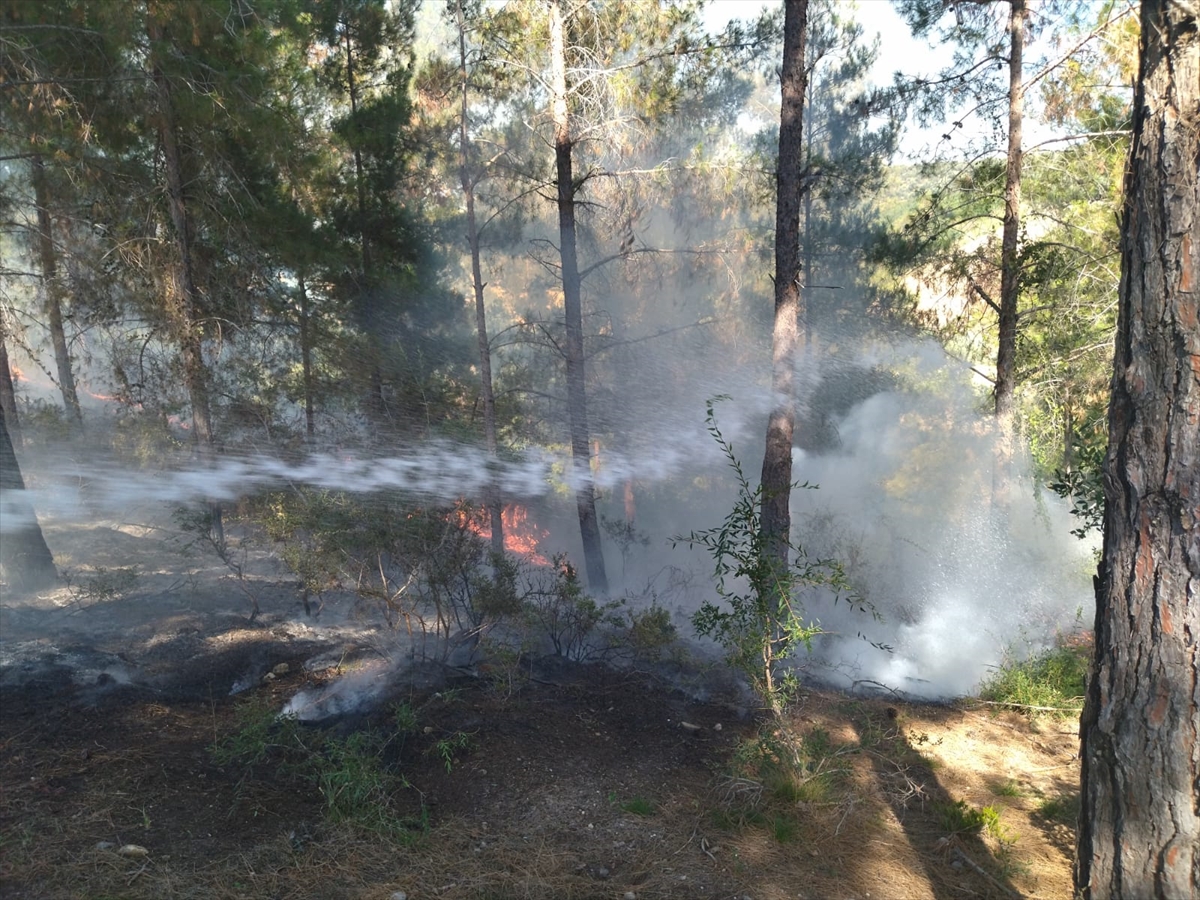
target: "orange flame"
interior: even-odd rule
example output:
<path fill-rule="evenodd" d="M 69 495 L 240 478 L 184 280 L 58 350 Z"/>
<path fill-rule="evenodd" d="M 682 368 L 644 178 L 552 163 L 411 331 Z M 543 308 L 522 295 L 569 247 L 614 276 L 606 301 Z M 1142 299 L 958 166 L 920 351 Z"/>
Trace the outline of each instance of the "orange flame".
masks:
<path fill-rule="evenodd" d="M 529 509 L 518 504 L 507 504 L 502 507 L 501 516 L 504 538 L 504 546 L 506 551 L 522 557 L 536 565 L 550 565 L 550 560 L 539 550 L 539 545 L 550 533 L 529 520 Z M 491 531 L 490 518 L 486 510 L 482 510 L 465 520 L 464 525 L 475 534 L 486 540 L 491 540 Z"/>

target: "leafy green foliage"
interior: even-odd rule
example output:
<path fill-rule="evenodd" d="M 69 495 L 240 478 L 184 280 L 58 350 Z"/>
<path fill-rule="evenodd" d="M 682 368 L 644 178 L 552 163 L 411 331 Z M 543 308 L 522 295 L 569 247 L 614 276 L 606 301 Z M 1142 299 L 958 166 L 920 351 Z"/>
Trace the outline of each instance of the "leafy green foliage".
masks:
<path fill-rule="evenodd" d="M 608 802 L 624 811 L 635 815 L 644 817 L 653 815 L 657 810 L 657 803 L 651 799 L 643 797 L 634 797 L 623 801 L 619 799 L 616 791 L 610 791 L 608 795 Z"/>
<path fill-rule="evenodd" d="M 249 514 L 277 544 L 283 561 L 300 577 L 307 608 L 310 596 L 320 598 L 333 589 L 348 589 L 383 610 L 390 625 L 403 625 L 439 639 L 436 652 L 443 656 L 450 651 L 450 639 L 459 633 L 479 637 L 505 618 L 514 617 L 524 609 L 518 593 L 519 568 L 510 558 L 493 559 L 484 540 L 472 529 L 474 511 L 466 507 L 427 506 L 400 492 L 365 495 L 299 488 L 265 493 L 249 505 Z"/>
<path fill-rule="evenodd" d="M 714 581 L 723 606 L 706 600 L 692 619 L 698 634 L 713 638 L 725 648 L 730 663 L 747 677 L 753 689 L 777 715 L 798 684 L 792 674 L 777 678 L 776 669 L 799 646 L 810 647 L 812 637 L 821 632 L 817 624 L 806 622 L 800 591 L 818 587 L 832 591 L 836 597 L 851 594 L 845 574 L 837 560 L 809 560 L 802 547 L 788 545 L 796 559 L 790 568 L 780 573 L 769 553 L 761 522 L 762 486 L 752 488 L 730 443 L 723 436 L 716 423 L 714 405 L 721 397 L 708 401 L 706 420 L 708 429 L 734 473 L 738 492 L 732 509 L 721 525 L 675 539 L 681 543 L 706 550 L 714 561 Z M 792 486 L 797 489 L 816 489 L 806 483 Z"/>
<path fill-rule="evenodd" d="M 1025 793 L 1020 783 L 1010 778 L 1011 779 L 998 780 L 991 783 L 990 788 L 995 796 L 1011 798 L 1019 798 Z"/>
<path fill-rule="evenodd" d="M 456 732 L 451 735 L 436 741 L 430 752 L 440 758 L 448 774 L 452 771 L 460 754 L 468 752 L 474 745 L 473 736 L 465 732 Z"/>
<path fill-rule="evenodd" d="M 1102 532 L 1105 502 L 1102 466 L 1105 450 L 1103 446 L 1093 445 L 1076 447 L 1076 461 L 1074 465 L 1057 470 L 1049 486 L 1055 493 L 1071 502 L 1071 512 L 1079 521 L 1079 525 L 1070 532 L 1081 539 L 1091 534 Z"/>
<path fill-rule="evenodd" d="M 834 744 L 826 730 L 814 728 L 802 735 L 796 735 L 786 728 L 773 724 L 763 728 L 755 738 L 741 742 L 734 755 L 734 771 L 738 777 L 751 779 L 761 784 L 765 797 L 788 808 L 801 804 L 827 801 L 845 769 L 842 758 L 847 749 Z"/>
<path fill-rule="evenodd" d="M 235 711 L 233 730 L 209 746 L 209 752 L 216 765 L 234 765 L 257 766 L 272 758 L 280 759 L 290 753 L 307 749 L 301 731 L 299 722 L 295 717 L 281 716 L 270 705 L 260 702 L 247 702 L 238 705 Z"/>
<path fill-rule="evenodd" d="M 1079 791 L 1075 790 L 1046 798 L 1039 802 L 1036 809 L 1038 815 L 1047 820 L 1072 827 L 1077 824 L 1079 816 L 1081 799 Z"/>
<path fill-rule="evenodd" d="M 645 609 L 627 612 L 628 628 L 627 640 L 637 658 L 658 658 L 664 649 L 674 642 L 677 636 L 677 630 L 671 619 L 670 612 L 665 608 L 655 603 Z"/>

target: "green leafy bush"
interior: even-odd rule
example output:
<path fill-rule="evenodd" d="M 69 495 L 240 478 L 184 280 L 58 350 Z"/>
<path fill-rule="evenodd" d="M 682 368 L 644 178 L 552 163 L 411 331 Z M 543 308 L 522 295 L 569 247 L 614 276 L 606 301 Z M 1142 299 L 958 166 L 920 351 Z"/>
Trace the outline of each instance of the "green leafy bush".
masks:
<path fill-rule="evenodd" d="M 734 473 L 738 491 L 733 507 L 721 525 L 677 538 L 675 542 L 702 548 L 714 559 L 714 578 L 721 605 L 706 600 L 693 617 L 693 625 L 700 635 L 713 638 L 725 648 L 729 662 L 747 677 L 752 687 L 778 717 L 798 683 L 790 673 L 780 678 L 775 670 L 798 646 L 811 647 L 811 639 L 821 631 L 816 623 L 807 621 L 801 595 L 803 590 L 820 587 L 856 602 L 841 565 L 834 559 L 810 559 L 803 547 L 789 544 L 789 555 L 795 560 L 787 570 L 780 572 L 770 552 L 761 522 L 762 485 L 752 488 L 732 447 L 716 425 L 714 404 L 723 397 L 708 401 L 706 421 L 708 429 Z M 793 485 L 793 489 L 816 489 L 805 483 Z"/>

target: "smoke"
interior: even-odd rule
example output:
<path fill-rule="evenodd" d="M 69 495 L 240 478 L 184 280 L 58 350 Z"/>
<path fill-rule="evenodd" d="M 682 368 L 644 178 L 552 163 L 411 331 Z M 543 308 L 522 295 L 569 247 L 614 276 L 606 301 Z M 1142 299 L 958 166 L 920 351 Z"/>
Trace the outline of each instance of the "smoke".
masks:
<path fill-rule="evenodd" d="M 857 591 L 878 612 L 878 621 L 818 591 L 805 598 L 808 613 L 825 630 L 811 656 L 795 660 L 812 676 L 843 687 L 882 687 L 933 699 L 970 693 L 1007 654 L 1034 652 L 1092 616 L 1092 548 L 1070 535 L 1071 517 L 1061 499 L 1039 490 L 1020 456 L 1004 508 L 993 502 L 995 440 L 990 417 L 978 411 L 979 397 L 966 372 L 933 342 L 874 343 L 849 356 L 806 360 L 798 373 L 802 391 L 798 435 L 793 477 L 820 487 L 794 493 L 793 537 L 812 556 L 840 559 Z M 681 626 L 712 591 L 711 560 L 671 542 L 674 537 L 718 524 L 728 511 L 734 489 L 727 464 L 704 424 L 704 401 L 722 393 L 732 397 L 716 406 L 719 428 L 735 448 L 752 482 L 761 458 L 763 423 L 771 399 L 762 370 L 712 368 L 708 378 L 671 391 L 645 392 L 621 414 L 608 410 L 622 448 L 601 447 L 595 477 L 603 517 L 623 521 L 630 489 L 637 506 L 633 525 L 644 541 L 628 548 L 607 543 L 610 577 L 627 596 L 645 598 L 665 568 L 691 573 L 685 589 L 671 592 L 672 610 Z M 260 455 L 221 458 L 214 466 L 149 472 L 96 463 L 42 462 L 27 497 L 40 516 L 67 520 L 127 510 L 130 505 L 233 499 L 283 483 L 363 494 L 397 489 L 436 501 L 477 500 L 494 477 L 509 500 L 540 498 L 538 526 L 553 531 L 546 548 L 578 553 L 577 525 L 572 514 L 573 468 L 566 453 L 536 451 L 497 461 L 473 445 L 431 441 L 387 456 L 328 451 L 295 461 Z M 362 675 L 319 700 L 320 709 L 353 709 L 385 682 L 387 669 Z M 11 497 L 4 497 L 3 531 L 20 526 Z M 297 697 L 293 712 L 318 699 Z"/>
<path fill-rule="evenodd" d="M 835 453 L 797 456 L 795 475 L 820 485 L 820 490 L 797 492 L 793 504 L 794 533 L 810 553 L 841 559 L 861 596 L 876 608 L 880 621 L 817 597 L 810 611 L 828 633 L 817 643 L 815 670 L 840 686 L 882 686 L 926 699 L 959 696 L 973 691 L 1007 656 L 1022 656 L 1052 646 L 1057 636 L 1091 622 L 1094 602 L 1091 585 L 1095 548 L 1071 535 L 1072 520 L 1064 501 L 1040 488 L 1030 472 L 1030 460 L 1019 453 L 1006 487 L 997 492 L 996 443 L 992 417 L 976 412 L 974 394 L 934 344 L 894 347 L 888 359 L 873 360 L 910 373 L 909 380 L 927 387 L 880 392 L 857 404 L 836 423 L 841 445 Z M 889 645 L 887 653 L 871 644 Z"/>

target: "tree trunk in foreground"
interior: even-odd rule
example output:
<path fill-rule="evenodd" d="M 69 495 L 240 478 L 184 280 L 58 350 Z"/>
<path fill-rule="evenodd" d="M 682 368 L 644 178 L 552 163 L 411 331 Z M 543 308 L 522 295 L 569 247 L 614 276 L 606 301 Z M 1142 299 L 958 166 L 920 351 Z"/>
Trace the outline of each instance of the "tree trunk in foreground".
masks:
<path fill-rule="evenodd" d="M 32 508 L 24 496 L 25 486 L 7 428 L 4 407 L 0 406 L 0 500 L 4 508 L 0 520 L 0 570 L 10 586 L 17 591 L 35 591 L 54 585 L 57 581 L 57 574 L 52 557 Z"/>
<path fill-rule="evenodd" d="M 801 272 L 799 230 L 800 212 L 803 189 L 803 113 L 806 85 L 805 52 L 808 0 L 787 0 L 785 7 L 784 42 L 781 81 L 782 91 L 781 118 L 777 172 L 777 202 L 775 255 L 775 311 L 772 345 L 772 375 L 773 405 L 768 422 L 761 481 L 762 488 L 761 527 L 766 546 L 781 581 L 789 566 L 793 436 L 795 425 L 795 358 L 799 340 L 800 286 Z"/>
<path fill-rule="evenodd" d="M 1134 113 L 1134 135 L 1125 189 L 1119 316 L 1105 473 L 1106 500 L 1104 550 L 1097 586 L 1095 661 L 1081 724 L 1082 790 L 1075 879 L 1078 894 L 1086 900 L 1129 898 L 1188 898 L 1200 896 L 1200 455 L 1200 37 L 1195 6 L 1173 0 L 1143 0 L 1141 34 L 1142 50 Z"/>
<path fill-rule="evenodd" d="M 550 0 L 550 19 L 552 114 L 554 123 L 557 172 L 557 201 L 558 205 L 566 338 L 565 349 L 569 416 L 576 498 L 589 587 L 598 594 L 607 594 L 608 588 L 591 469 L 590 437 L 586 402 L 585 363 L 582 318 L 581 281 L 577 259 L 572 149 L 566 81 L 564 24 L 559 0 Z"/>

